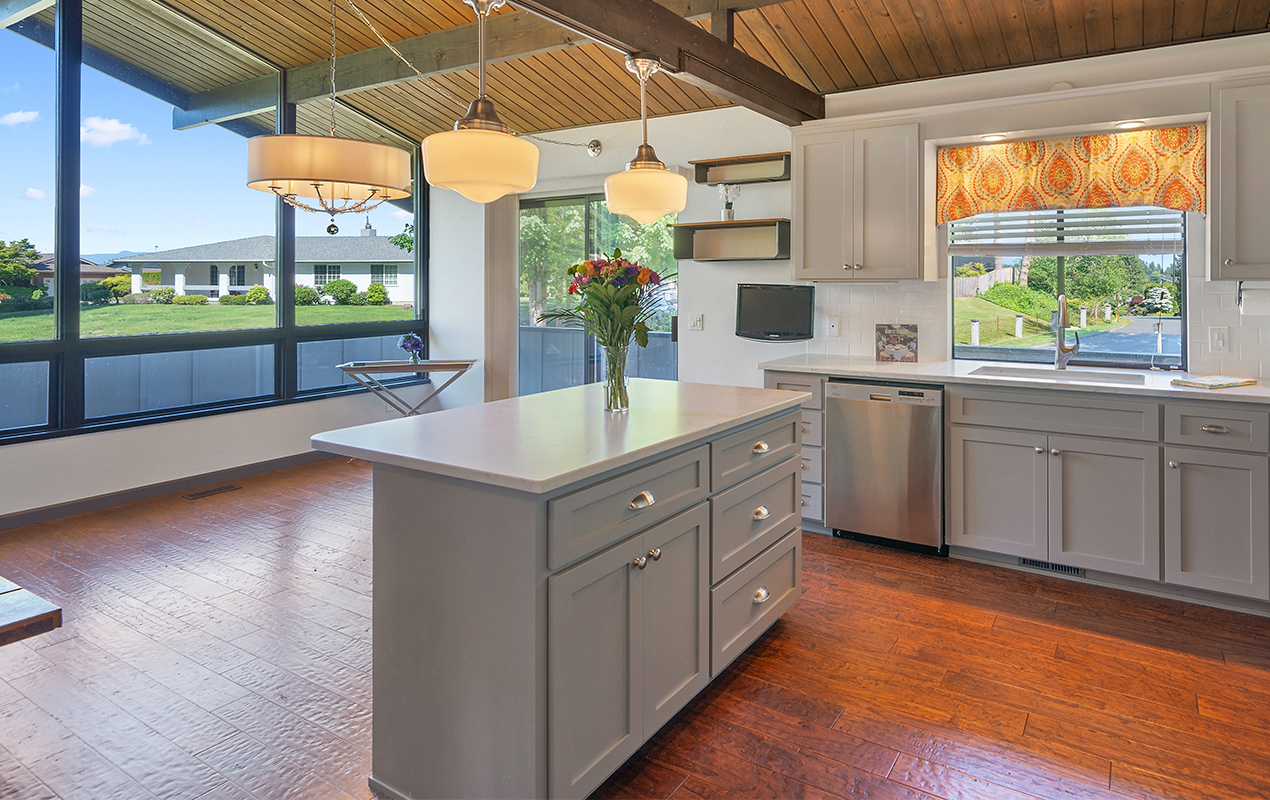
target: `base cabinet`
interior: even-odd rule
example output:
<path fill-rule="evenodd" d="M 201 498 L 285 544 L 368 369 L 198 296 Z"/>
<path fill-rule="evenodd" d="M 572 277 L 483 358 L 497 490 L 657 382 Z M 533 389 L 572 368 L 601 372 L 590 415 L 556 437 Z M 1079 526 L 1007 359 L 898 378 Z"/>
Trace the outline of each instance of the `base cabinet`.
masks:
<path fill-rule="evenodd" d="M 1270 601 L 1270 462 L 1265 456 L 1190 448 L 1165 446 L 1164 511 L 1165 579 L 1169 583 Z"/>
<path fill-rule="evenodd" d="M 947 536 L 949 544 L 1043 560 L 1048 558 L 1047 507 L 1048 481 L 1047 437 L 1043 434 L 953 426 L 949 436 Z"/>
<path fill-rule="evenodd" d="M 554 798 L 581 798 L 622 764 L 640 745 L 709 682 L 709 506 L 703 504 L 553 576 L 548 581 L 550 693 L 550 795 Z"/>

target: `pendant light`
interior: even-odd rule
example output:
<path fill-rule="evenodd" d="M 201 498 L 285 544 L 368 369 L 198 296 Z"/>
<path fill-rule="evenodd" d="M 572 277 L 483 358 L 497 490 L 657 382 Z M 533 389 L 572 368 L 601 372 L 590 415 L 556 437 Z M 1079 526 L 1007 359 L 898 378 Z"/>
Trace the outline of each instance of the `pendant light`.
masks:
<path fill-rule="evenodd" d="M 463 0 L 478 13 L 478 97 L 471 103 L 467 115 L 455 122 L 453 130 L 430 135 L 422 143 L 423 162 L 426 178 L 431 185 L 452 190 L 475 202 L 487 204 L 508 194 L 528 191 L 536 183 L 539 153 L 533 144 L 512 134 L 498 116 L 493 103 L 486 95 L 485 72 L 485 27 L 488 14 L 505 4 L 505 0 Z"/>
<path fill-rule="evenodd" d="M 408 151 L 388 145 L 337 137 L 336 130 L 336 3 L 331 1 L 330 136 L 287 134 L 258 136 L 248 140 L 248 188 L 274 193 L 292 206 L 306 211 L 331 215 L 332 221 L 327 233 L 338 233 L 333 217 L 338 214 L 368 212 L 387 200 L 410 197 L 412 193 L 411 157 Z M 299 198 L 316 201 L 307 204 Z"/>
<path fill-rule="evenodd" d="M 686 205 L 687 179 L 678 173 L 669 171 L 657 157 L 652 147 L 648 144 L 646 86 L 649 77 L 661 68 L 657 59 L 638 54 L 627 56 L 626 63 L 628 70 L 636 74 L 640 84 L 640 100 L 643 143 L 638 148 L 635 159 L 627 164 L 625 171 L 611 175 L 605 180 L 605 193 L 607 206 L 612 213 L 628 215 L 640 223 L 649 224 L 668 214 L 682 211 Z"/>

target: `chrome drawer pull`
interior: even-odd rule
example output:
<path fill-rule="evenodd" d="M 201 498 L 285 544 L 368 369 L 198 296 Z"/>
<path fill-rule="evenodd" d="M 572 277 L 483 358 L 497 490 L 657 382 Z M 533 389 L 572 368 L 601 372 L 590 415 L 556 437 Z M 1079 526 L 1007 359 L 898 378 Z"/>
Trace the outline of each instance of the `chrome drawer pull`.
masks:
<path fill-rule="evenodd" d="M 656 501 L 652 494 L 645 490 L 636 495 L 628 504 L 629 510 L 640 510 L 654 505 Z"/>
<path fill-rule="evenodd" d="M 754 521 L 760 521 L 768 519 L 770 517 L 770 513 L 767 507 L 760 505 L 753 513 L 752 517 Z"/>
<path fill-rule="evenodd" d="M 760 440 L 753 445 L 752 452 L 755 454 L 761 454 L 769 452 L 770 448 L 768 444 L 764 441 Z"/>
<path fill-rule="evenodd" d="M 632 562 L 632 566 L 638 569 L 642 570 L 646 568 L 647 564 L 647 559 L 644 555 L 636 558 Z"/>
<path fill-rule="evenodd" d="M 1226 426 L 1214 424 L 1206 424 L 1200 429 L 1207 433 L 1220 435 L 1229 433 L 1230 429 Z"/>
<path fill-rule="evenodd" d="M 754 594 L 752 603 L 757 604 L 761 604 L 770 598 L 770 593 L 766 587 L 760 587 Z"/>
<path fill-rule="evenodd" d="M 1176 469 L 1180 466 L 1179 462 L 1176 460 L 1170 460 L 1168 463 L 1169 467 Z"/>
<path fill-rule="evenodd" d="M 648 553 L 648 557 L 655 561 L 659 561 L 662 555 L 662 552 L 660 548 L 653 548 Z"/>

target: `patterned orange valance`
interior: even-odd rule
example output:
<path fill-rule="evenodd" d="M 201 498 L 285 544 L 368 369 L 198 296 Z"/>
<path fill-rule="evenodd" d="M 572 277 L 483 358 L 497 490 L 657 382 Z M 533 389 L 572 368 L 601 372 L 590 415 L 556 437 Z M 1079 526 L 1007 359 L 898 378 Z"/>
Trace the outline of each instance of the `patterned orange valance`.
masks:
<path fill-rule="evenodd" d="M 936 226 L 981 213 L 1054 209 L 1153 206 L 1205 213 L 1206 133 L 1203 124 L 1120 133 L 975 146 L 949 147 L 938 149 Z"/>

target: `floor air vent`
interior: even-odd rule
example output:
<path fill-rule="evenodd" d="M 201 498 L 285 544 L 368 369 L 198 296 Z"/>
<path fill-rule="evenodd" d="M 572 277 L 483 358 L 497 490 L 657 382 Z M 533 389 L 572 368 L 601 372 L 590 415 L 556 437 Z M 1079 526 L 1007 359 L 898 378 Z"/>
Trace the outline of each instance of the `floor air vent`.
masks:
<path fill-rule="evenodd" d="M 1084 577 L 1085 571 L 1081 568 L 1052 563 L 1029 558 L 1019 557 L 1018 562 L 1019 565 L 1080 577 Z"/>
<path fill-rule="evenodd" d="M 241 487 L 233 485 L 226 485 L 188 494 L 182 495 L 183 498 L 189 500 L 196 500 L 240 489 Z"/>

